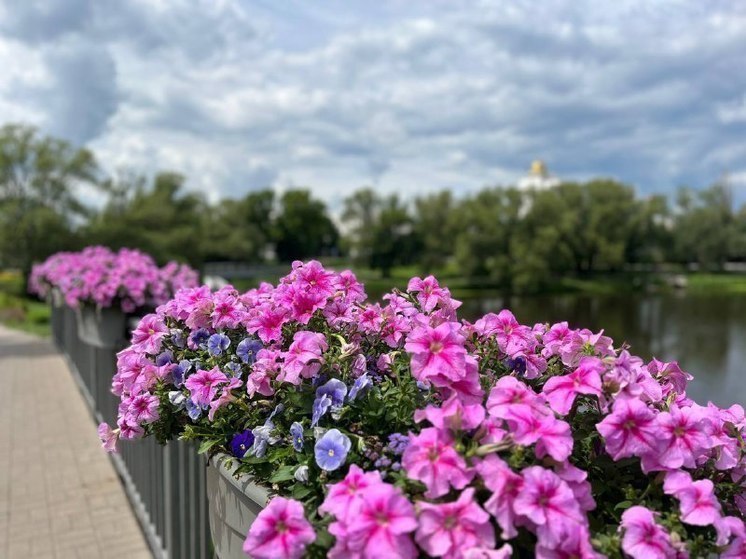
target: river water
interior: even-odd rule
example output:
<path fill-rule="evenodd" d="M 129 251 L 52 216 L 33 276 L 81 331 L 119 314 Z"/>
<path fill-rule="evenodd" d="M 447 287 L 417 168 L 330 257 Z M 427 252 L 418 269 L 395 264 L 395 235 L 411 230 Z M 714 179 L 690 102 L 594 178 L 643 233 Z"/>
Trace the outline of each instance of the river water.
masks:
<path fill-rule="evenodd" d="M 472 320 L 487 312 L 496 312 L 503 308 L 509 308 L 521 323 L 531 325 L 537 322 L 554 322 L 566 320 L 574 327 L 584 327 L 596 331 L 603 328 L 614 340 L 616 348 L 624 341 L 631 346 L 630 352 L 647 360 L 654 356 L 664 361 L 677 360 L 683 369 L 695 376 L 688 389 L 688 395 L 701 403 L 710 400 L 721 406 L 728 406 L 734 403 L 746 404 L 746 296 L 695 295 L 683 293 L 673 294 L 602 296 L 562 295 L 505 298 L 498 297 L 482 297 L 465 300 L 458 316 Z"/>

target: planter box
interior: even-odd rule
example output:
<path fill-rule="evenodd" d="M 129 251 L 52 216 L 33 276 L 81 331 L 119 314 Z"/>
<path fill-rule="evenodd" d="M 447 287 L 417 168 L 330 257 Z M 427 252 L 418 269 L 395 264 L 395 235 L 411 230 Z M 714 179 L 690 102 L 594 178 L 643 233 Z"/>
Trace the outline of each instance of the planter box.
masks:
<path fill-rule="evenodd" d="M 65 301 L 64 296 L 59 288 L 53 287 L 51 290 L 49 297 L 49 302 L 53 308 L 60 308 L 65 305 Z"/>
<path fill-rule="evenodd" d="M 231 469 L 227 468 L 225 462 L 231 458 L 225 454 L 217 454 L 210 459 L 206 477 L 210 530 L 216 556 L 220 559 L 247 559 L 242 547 L 252 522 L 265 506 L 269 498 L 269 491 L 255 482 L 250 476 L 242 476 L 237 479 L 233 474 L 238 464 L 235 458 Z"/>
<path fill-rule="evenodd" d="M 82 341 L 93 346 L 103 348 L 113 348 L 123 343 L 125 339 L 126 315 L 119 309 L 111 308 L 99 309 L 90 305 L 85 305 L 76 310 L 78 335 Z"/>

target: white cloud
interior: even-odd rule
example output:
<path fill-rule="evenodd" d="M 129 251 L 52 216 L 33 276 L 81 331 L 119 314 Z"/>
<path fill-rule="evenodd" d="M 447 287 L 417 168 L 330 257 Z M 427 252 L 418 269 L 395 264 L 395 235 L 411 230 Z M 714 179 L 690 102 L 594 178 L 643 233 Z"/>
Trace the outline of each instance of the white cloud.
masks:
<path fill-rule="evenodd" d="M 408 3 L 398 0 L 377 3 L 332 1 L 312 10 L 303 2 L 280 4 L 236 0 L 133 2 L 74 0 L 62 14 L 57 3 L 27 2 L 21 10 L 3 10 L 0 22 L 0 119 L 37 121 L 53 132 L 91 144 L 106 167 L 133 166 L 142 169 L 174 168 L 188 174 L 190 186 L 216 197 L 267 186 L 306 185 L 335 205 L 348 191 L 367 183 L 382 191 L 415 194 L 449 186 L 464 193 L 489 183 L 516 181 L 532 158 L 541 156 L 560 177 L 615 176 L 646 191 L 687 183 L 701 185 L 717 178 L 724 168 L 742 168 L 746 145 L 743 115 L 746 83 L 742 53 L 746 51 L 746 7 L 735 3 L 650 2 L 536 2 Z"/>

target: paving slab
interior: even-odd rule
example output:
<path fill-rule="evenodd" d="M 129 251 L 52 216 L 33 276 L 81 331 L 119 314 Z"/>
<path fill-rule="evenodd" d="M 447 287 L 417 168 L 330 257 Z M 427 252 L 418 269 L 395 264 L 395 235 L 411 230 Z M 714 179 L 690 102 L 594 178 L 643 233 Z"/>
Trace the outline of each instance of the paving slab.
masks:
<path fill-rule="evenodd" d="M 55 349 L 50 341 L 0 326 L 0 559 L 71 558 L 93 559 L 115 557 L 147 558 L 152 556 L 112 463 L 100 446 L 94 422 L 63 357 Z"/>

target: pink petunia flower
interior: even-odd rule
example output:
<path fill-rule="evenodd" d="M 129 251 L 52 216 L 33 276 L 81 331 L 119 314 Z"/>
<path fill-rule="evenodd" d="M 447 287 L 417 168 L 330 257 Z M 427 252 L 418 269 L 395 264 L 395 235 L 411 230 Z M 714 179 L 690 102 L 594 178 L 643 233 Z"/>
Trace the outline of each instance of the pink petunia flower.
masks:
<path fill-rule="evenodd" d="M 539 413 L 533 408 L 525 406 L 518 406 L 508 417 L 507 422 L 514 440 L 518 444 L 524 446 L 536 445 L 536 453 L 538 458 L 542 458 L 547 454 L 559 462 L 566 460 L 572 451 L 573 445 L 573 440 L 570 426 L 565 422 L 549 414 Z"/>
<path fill-rule="evenodd" d="M 551 414 L 551 410 L 546 407 L 543 396 L 539 395 L 524 383 L 512 376 L 506 376 L 501 378 L 496 382 L 489 395 L 486 405 L 487 412 L 494 417 L 501 419 L 508 419 L 516 411 L 521 409 L 521 406 L 538 411 L 540 413 Z"/>
<path fill-rule="evenodd" d="M 334 515 L 339 518 L 346 518 L 357 509 L 355 508 L 361 503 L 362 492 L 366 490 L 373 485 L 382 483 L 381 475 L 378 471 L 369 472 L 365 472 L 355 464 L 351 465 L 347 474 L 343 480 L 332 485 L 328 485 L 328 492 L 326 497 L 319 509 L 320 512 Z"/>
<path fill-rule="evenodd" d="M 158 410 L 159 404 L 159 400 L 157 396 L 145 393 L 135 396 L 131 399 L 126 413 L 137 423 L 151 423 L 158 420 L 159 416 Z"/>
<path fill-rule="evenodd" d="M 436 279 L 431 275 L 423 279 L 415 277 L 408 281 L 407 291 L 411 293 L 417 293 L 417 299 L 424 313 L 428 313 L 432 311 L 438 303 L 441 297 L 445 294 L 443 289 L 440 288 Z"/>
<path fill-rule="evenodd" d="M 293 336 L 293 341 L 288 350 L 283 355 L 284 360 L 278 380 L 298 385 L 301 378 L 312 378 L 317 374 L 323 362 L 322 353 L 328 349 L 328 344 L 323 334 L 309 331 L 299 331 Z"/>
<path fill-rule="evenodd" d="M 534 340 L 532 330 L 528 326 L 520 325 L 513 314 L 507 310 L 502 310 L 499 314 L 489 313 L 480 319 L 474 324 L 474 328 L 477 333 L 484 337 L 488 337 L 495 336 L 497 340 L 499 349 L 503 352 L 510 355 L 520 351 L 524 351 L 533 345 Z"/>
<path fill-rule="evenodd" d="M 451 486 L 457 489 L 463 489 L 473 477 L 473 473 L 469 470 L 463 457 L 454 449 L 451 437 L 447 431 L 442 431 L 436 428 L 426 428 L 416 435 L 410 435 L 410 443 L 404 453 L 401 462 L 409 478 L 423 482 L 427 488 L 426 497 L 435 498 L 445 495 Z"/>
<path fill-rule="evenodd" d="M 501 458 L 493 454 L 486 457 L 475 466 L 486 487 L 493 493 L 483 507 L 495 517 L 502 531 L 501 535 L 502 539 L 510 539 L 518 535 L 515 525 L 516 515 L 514 511 L 513 504 L 523 486 L 523 478 L 512 470 Z"/>
<path fill-rule="evenodd" d="M 229 286 L 215 293 L 213 297 L 214 307 L 211 314 L 212 322 L 212 328 L 217 329 L 226 328 L 231 329 L 236 328 L 238 324 L 242 321 L 245 312 L 238 298 L 238 294 L 236 290 Z"/>
<path fill-rule="evenodd" d="M 714 485 L 712 481 L 706 479 L 693 481 L 689 473 L 682 471 L 676 471 L 667 473 L 664 484 L 664 492 L 677 498 L 680 504 L 680 515 L 681 521 L 691 525 L 702 526 L 708 526 L 714 524 L 721 516 L 720 505 L 714 493 Z"/>
<path fill-rule="evenodd" d="M 696 468 L 696 461 L 698 457 L 711 448 L 712 444 L 708 433 L 710 426 L 708 418 L 698 408 L 692 407 L 679 408 L 676 404 L 672 404 L 668 412 L 661 412 L 656 417 L 656 424 L 658 428 L 658 443 L 655 455 L 655 463 L 660 467 L 651 467 L 647 456 L 643 458 L 643 470 L 648 471 L 660 469 Z"/>
<path fill-rule="evenodd" d="M 269 303 L 265 303 L 255 307 L 246 321 L 247 331 L 258 336 L 261 341 L 266 344 L 272 341 L 277 341 L 281 339 L 282 335 L 282 327 L 287 319 L 287 310 Z"/>
<path fill-rule="evenodd" d="M 672 559 L 677 557 L 676 552 L 671 543 L 669 534 L 655 522 L 653 512 L 642 506 L 633 506 L 623 513 L 620 527 L 624 532 L 622 540 L 622 548 L 624 552 L 634 559 Z"/>
<path fill-rule="evenodd" d="M 577 395 L 582 394 L 601 396 L 602 390 L 601 374 L 604 369 L 603 363 L 599 358 L 587 357 L 582 359 L 578 367 L 568 375 L 551 377 L 545 384 L 542 391 L 553 410 L 559 414 L 566 415 L 571 409 Z"/>
<path fill-rule="evenodd" d="M 253 522 L 243 546 L 244 553 L 255 559 L 300 559 L 303 555 L 307 546 L 316 539 L 316 534 L 311 524 L 306 520 L 302 504 L 295 500 L 275 496 L 259 514 Z"/>
<path fill-rule="evenodd" d="M 434 504 L 423 502 L 419 503 L 418 528 L 415 537 L 416 542 L 428 554 L 435 557 L 443 557 L 447 559 L 462 559 L 464 550 L 476 547 L 493 547 L 495 543 L 494 531 L 489 521 L 490 517 L 474 500 L 474 488 L 468 488 L 462 492 L 457 501 L 448 503 Z"/>
<path fill-rule="evenodd" d="M 119 434 L 118 430 L 114 430 L 106 423 L 101 423 L 98 427 L 97 431 L 103 447 L 106 451 L 111 453 L 116 452 L 116 445 L 118 440 Z"/>
<path fill-rule="evenodd" d="M 163 338 L 167 335 L 169 331 L 162 319 L 155 314 L 148 314 L 141 319 L 132 334 L 132 344 L 146 353 L 153 355 L 157 354 L 160 350 Z"/>
<path fill-rule="evenodd" d="M 458 323 L 446 322 L 435 328 L 424 326 L 414 329 L 408 336 L 404 349 L 412 355 L 411 367 L 413 376 L 418 380 L 432 382 L 438 386 L 447 385 L 448 381 L 457 381 L 464 377 L 465 372 L 466 350 L 464 346 L 465 339 L 459 331 L 460 327 Z"/>
<path fill-rule="evenodd" d="M 435 427 L 442 430 L 447 429 L 454 431 L 469 430 L 474 429 L 480 426 L 484 420 L 485 416 L 485 410 L 481 404 L 465 404 L 457 397 L 454 396 L 450 398 L 439 407 L 429 405 L 423 410 L 416 410 L 414 416 L 415 422 L 428 421 Z"/>
<path fill-rule="evenodd" d="M 360 504 L 346 516 L 331 525 L 329 531 L 337 537 L 335 546 L 329 553 L 329 558 L 388 559 L 415 559 L 418 554 L 410 535 L 417 527 L 414 507 L 398 488 L 386 483 L 375 483 L 362 492 Z"/>
<path fill-rule="evenodd" d="M 604 437 L 607 451 L 614 460 L 635 455 L 639 456 L 652 451 L 656 443 L 655 414 L 645 403 L 635 398 L 619 398 L 614 403 L 612 413 L 595 426 L 599 433 Z"/>
<path fill-rule="evenodd" d="M 222 384 L 227 384 L 229 381 L 228 377 L 220 371 L 217 366 L 210 370 L 199 370 L 187 378 L 185 385 L 190 392 L 193 403 L 199 406 L 206 406 L 210 404 L 215 397 L 218 387 Z"/>
<path fill-rule="evenodd" d="M 572 491 L 566 483 L 552 471 L 538 466 L 533 466 L 523 469 L 523 485 L 513 504 L 515 514 L 524 516 L 536 526 L 536 531 L 540 545 L 551 548 L 557 547 L 563 540 L 577 536 L 577 531 L 587 524 L 587 519 L 580 509 Z"/>

